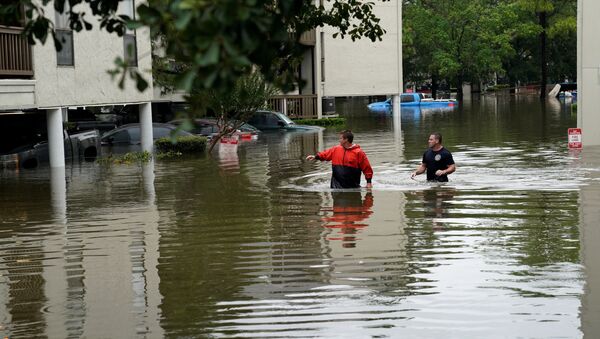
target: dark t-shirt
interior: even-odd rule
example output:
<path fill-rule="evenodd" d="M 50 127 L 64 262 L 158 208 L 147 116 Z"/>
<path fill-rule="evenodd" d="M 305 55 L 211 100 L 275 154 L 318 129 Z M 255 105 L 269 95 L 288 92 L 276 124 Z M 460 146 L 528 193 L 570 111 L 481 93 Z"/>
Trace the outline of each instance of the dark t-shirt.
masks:
<path fill-rule="evenodd" d="M 438 151 L 433 151 L 430 147 L 423 155 L 422 161 L 425 165 L 427 169 L 427 180 L 429 181 L 448 182 L 448 179 L 447 175 L 438 176 L 434 175 L 437 170 L 446 170 L 449 166 L 454 164 L 453 158 L 451 154 L 447 149 L 443 148 Z"/>

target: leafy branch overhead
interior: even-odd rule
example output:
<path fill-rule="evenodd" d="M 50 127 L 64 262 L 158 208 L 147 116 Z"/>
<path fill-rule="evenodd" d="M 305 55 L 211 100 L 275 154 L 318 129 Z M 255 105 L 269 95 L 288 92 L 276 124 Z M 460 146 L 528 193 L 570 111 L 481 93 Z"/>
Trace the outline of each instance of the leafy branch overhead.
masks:
<path fill-rule="evenodd" d="M 154 38 L 161 37 L 164 56 L 184 65 L 175 75 L 175 87 L 188 91 L 193 88 L 226 91 L 233 86 L 238 78 L 251 73 L 254 66 L 260 69 L 266 80 L 285 90 L 293 88 L 296 82 L 292 69 L 307 48 L 298 42 L 301 34 L 317 27 L 327 25 L 337 29 L 336 36 L 349 38 L 353 40 L 365 37 L 373 41 L 380 40 L 385 32 L 379 24 L 379 20 L 373 13 L 374 2 L 354 0 L 324 0 L 324 6 L 317 6 L 310 0 L 151 0 L 138 6 L 136 18 L 129 18 L 118 11 L 123 0 L 53 0 L 55 11 L 69 13 L 69 27 L 75 31 L 94 29 L 91 20 L 98 20 L 100 28 L 120 36 L 129 28 L 150 27 Z M 38 41 L 45 43 L 49 35 L 53 37 L 58 48 L 61 44 L 56 38 L 52 21 L 47 18 L 44 8 L 52 1 L 18 0 L 27 9 L 25 33 L 31 43 Z M 119 63 L 121 73 L 127 72 L 126 63 Z M 10 10 L 2 8 L 1 15 Z M 92 19 L 87 8 L 91 9 Z"/>

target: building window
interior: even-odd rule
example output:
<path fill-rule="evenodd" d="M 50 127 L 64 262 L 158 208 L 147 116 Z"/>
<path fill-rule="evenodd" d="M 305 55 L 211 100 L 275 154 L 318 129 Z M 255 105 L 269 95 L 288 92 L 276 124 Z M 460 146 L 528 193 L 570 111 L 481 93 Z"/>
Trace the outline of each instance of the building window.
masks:
<path fill-rule="evenodd" d="M 129 65 L 130 66 L 136 67 L 138 66 L 137 61 L 137 56 L 136 35 L 134 34 L 125 34 L 124 37 L 124 42 L 125 60 Z"/>
<path fill-rule="evenodd" d="M 136 31 L 127 29 L 124 35 L 124 60 L 130 65 L 128 66 L 137 67 L 138 65 L 137 48 L 136 35 Z M 135 19 L 135 5 L 134 0 L 122 0 L 123 8 L 123 14 L 128 16 L 132 19 Z"/>
<path fill-rule="evenodd" d="M 67 2 L 65 2 L 65 8 L 63 13 L 56 12 L 55 19 L 55 31 L 57 39 L 62 45 L 62 49 L 59 51 L 57 51 L 57 65 L 64 66 L 74 66 L 74 54 L 73 31 L 70 29 L 68 20 L 69 16 L 68 14 L 69 10 Z"/>

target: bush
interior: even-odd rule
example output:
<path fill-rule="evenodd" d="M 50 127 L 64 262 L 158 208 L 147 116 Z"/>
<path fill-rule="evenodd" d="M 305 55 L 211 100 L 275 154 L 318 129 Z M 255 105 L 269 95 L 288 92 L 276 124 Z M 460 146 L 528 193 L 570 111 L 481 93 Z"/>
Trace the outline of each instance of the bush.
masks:
<path fill-rule="evenodd" d="M 338 117 L 337 118 L 333 118 L 313 119 L 298 119 L 293 121 L 298 124 L 308 125 L 321 126 L 327 127 L 329 126 L 333 126 L 344 125 L 347 119 Z"/>
<path fill-rule="evenodd" d="M 166 137 L 155 140 L 155 146 L 158 153 L 178 154 L 176 153 L 184 154 L 201 153 L 205 151 L 207 143 L 207 138 L 202 136 L 179 136 L 174 139 Z"/>
<path fill-rule="evenodd" d="M 132 152 L 126 153 L 122 155 L 116 156 L 110 155 L 106 157 L 97 158 L 97 162 L 101 164 L 122 164 L 143 163 L 147 162 L 153 157 L 150 153 L 146 151 L 141 152 Z"/>

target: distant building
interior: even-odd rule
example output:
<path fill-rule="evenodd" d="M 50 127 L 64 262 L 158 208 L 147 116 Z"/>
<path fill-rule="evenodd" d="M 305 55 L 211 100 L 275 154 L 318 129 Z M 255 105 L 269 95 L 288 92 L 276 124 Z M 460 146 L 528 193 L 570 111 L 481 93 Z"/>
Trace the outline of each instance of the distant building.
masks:
<path fill-rule="evenodd" d="M 400 1 L 374 2 L 374 14 L 381 19 L 380 25 L 387 31 L 381 41 L 373 42 L 366 38 L 354 41 L 349 38 L 332 38 L 337 29 L 329 27 L 318 28 L 303 35 L 300 42 L 310 47 L 306 53 L 299 71 L 299 76 L 305 84 L 296 92 L 280 96 L 272 103 L 278 110 L 290 115 L 302 115 L 308 117 L 321 117 L 325 114 L 336 113 L 334 98 L 352 96 L 394 96 L 402 92 L 403 85 L 402 56 L 402 5 Z M 328 2 L 319 0 L 318 5 L 333 6 Z"/>

